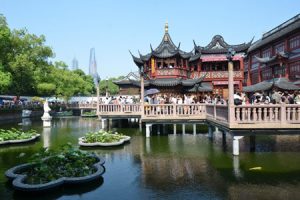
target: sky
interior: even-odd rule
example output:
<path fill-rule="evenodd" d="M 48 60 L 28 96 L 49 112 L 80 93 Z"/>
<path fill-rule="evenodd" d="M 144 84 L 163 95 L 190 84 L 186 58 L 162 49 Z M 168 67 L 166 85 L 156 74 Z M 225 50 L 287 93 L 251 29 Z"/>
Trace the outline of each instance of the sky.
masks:
<path fill-rule="evenodd" d="M 249 1 L 237 0 L 213 0 L 207 1 L 193 0 L 67 0 L 0 0 L 0 13 L 6 17 L 9 27 L 13 29 L 25 28 L 31 33 L 38 35 L 46 35 L 46 45 L 51 46 L 55 54 L 54 61 L 63 61 L 71 67 L 73 58 L 76 57 L 82 70 L 88 72 L 90 48 L 95 48 L 99 76 L 103 79 L 127 74 L 138 69 L 131 57 L 129 51 L 138 56 L 138 50 L 143 54 L 150 53 L 150 44 L 155 48 L 159 45 L 164 33 L 164 24 L 168 22 L 170 35 L 175 44 L 181 43 L 180 49 L 188 52 L 193 49 L 193 39 L 199 46 L 206 46 L 211 40 L 213 36 L 218 34 L 223 36 L 225 41 L 230 44 L 237 44 L 248 42 L 254 37 L 254 41 L 260 39 L 263 34 L 287 20 L 300 13 L 300 1 L 292 0 L 253 0 Z"/>

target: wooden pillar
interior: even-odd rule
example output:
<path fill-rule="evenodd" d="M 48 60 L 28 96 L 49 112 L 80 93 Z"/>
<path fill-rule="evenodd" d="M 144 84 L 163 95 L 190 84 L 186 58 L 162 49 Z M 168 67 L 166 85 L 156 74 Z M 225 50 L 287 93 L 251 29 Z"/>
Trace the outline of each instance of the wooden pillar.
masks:
<path fill-rule="evenodd" d="M 242 76 L 242 78 L 241 76 L 242 80 L 244 80 L 244 62 L 243 57 L 240 57 L 239 61 L 240 63 L 240 67 L 239 71 L 241 72 Z M 241 83 L 244 81 L 240 81 L 239 82 L 239 89 L 241 92 L 243 88 L 243 84 Z"/>
<path fill-rule="evenodd" d="M 249 55 L 248 64 L 248 73 L 247 82 L 247 86 L 250 86 L 251 84 L 251 73 L 250 75 L 251 71 L 252 60 L 251 55 Z"/>
<path fill-rule="evenodd" d="M 199 61 L 198 62 L 198 66 L 197 71 L 200 72 L 201 70 L 202 63 Z"/>

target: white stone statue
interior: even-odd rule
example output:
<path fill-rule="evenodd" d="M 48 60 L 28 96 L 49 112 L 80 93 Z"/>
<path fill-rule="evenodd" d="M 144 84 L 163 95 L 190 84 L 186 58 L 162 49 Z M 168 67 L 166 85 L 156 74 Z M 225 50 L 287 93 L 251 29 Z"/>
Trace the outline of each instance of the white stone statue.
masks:
<path fill-rule="evenodd" d="M 51 120 L 52 117 L 49 115 L 49 111 L 51 111 L 51 110 L 48 104 L 48 101 L 46 100 L 43 106 L 44 112 L 43 117 L 42 115 L 42 120 Z"/>

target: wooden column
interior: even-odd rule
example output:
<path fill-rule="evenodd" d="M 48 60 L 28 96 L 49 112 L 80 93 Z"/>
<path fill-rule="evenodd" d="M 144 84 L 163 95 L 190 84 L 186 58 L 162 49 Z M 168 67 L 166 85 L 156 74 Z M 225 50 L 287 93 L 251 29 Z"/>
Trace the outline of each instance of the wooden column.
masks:
<path fill-rule="evenodd" d="M 239 61 L 240 63 L 240 67 L 239 71 L 241 71 L 242 77 L 242 81 L 239 81 L 239 88 L 242 92 L 243 87 L 244 73 L 244 64 L 243 57 L 240 57 Z"/>

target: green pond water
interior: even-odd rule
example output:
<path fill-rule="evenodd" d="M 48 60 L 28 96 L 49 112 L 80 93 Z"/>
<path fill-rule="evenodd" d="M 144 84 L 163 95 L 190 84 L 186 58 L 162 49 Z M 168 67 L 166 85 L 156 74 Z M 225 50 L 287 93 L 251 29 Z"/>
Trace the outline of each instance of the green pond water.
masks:
<path fill-rule="evenodd" d="M 215 133 L 213 138 L 208 137 L 206 125 L 197 125 L 197 135 L 193 134 L 192 125 L 186 126 L 186 134 L 181 134 L 180 124 L 177 128 L 177 135 L 173 135 L 172 125 L 153 127 L 153 134 L 150 139 L 145 137 L 145 129 L 141 131 L 138 123 L 124 121 L 113 121 L 110 129 L 131 136 L 131 142 L 122 146 L 106 148 L 83 148 L 84 151 L 92 151 L 104 158 L 106 170 L 102 178 L 91 183 L 82 185 L 67 185 L 47 192 L 35 194 L 29 194 L 15 191 L 4 175 L 6 170 L 18 164 L 25 163 L 31 155 L 41 148 L 57 149 L 62 145 L 69 142 L 78 147 L 78 138 L 90 131 L 100 130 L 101 122 L 96 119 L 90 118 L 71 117 L 67 118 L 53 119 L 51 128 L 43 128 L 40 120 L 29 122 L 29 126 L 19 126 L 18 122 L 2 124 L 0 128 L 9 128 L 14 127 L 26 129 L 34 128 L 42 135 L 39 139 L 33 142 L 21 145 L 10 145 L 0 146 L 0 199 L 81 199 L 273 199 L 300 199 L 300 137 L 299 133 L 289 134 L 264 134 L 264 132 L 257 133 L 255 137 L 246 136 L 240 140 L 240 156 L 232 156 L 232 138 L 230 134 L 226 134 L 226 138 L 222 138 L 222 132 Z M 250 169 L 254 167 L 260 167 L 259 171 Z M 157 135 L 158 129 L 161 134 Z"/>

